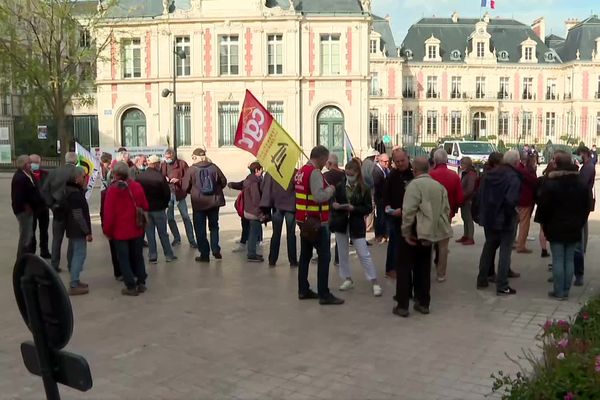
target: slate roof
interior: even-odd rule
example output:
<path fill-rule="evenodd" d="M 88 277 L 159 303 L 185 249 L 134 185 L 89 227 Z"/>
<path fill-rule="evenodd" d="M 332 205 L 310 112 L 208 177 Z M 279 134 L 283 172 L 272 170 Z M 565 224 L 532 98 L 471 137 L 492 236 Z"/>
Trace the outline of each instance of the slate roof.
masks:
<path fill-rule="evenodd" d="M 398 47 L 397 46 L 388 20 L 379 16 L 373 15 L 373 29 L 381 35 L 380 44 L 380 50 L 382 50 L 387 57 L 393 58 L 398 58 L 397 51 Z"/>
<path fill-rule="evenodd" d="M 600 19 L 598 16 L 594 15 L 579 23 L 569 30 L 567 37 L 564 42 L 556 47 L 557 52 L 563 61 L 571 61 L 576 60 L 577 49 L 580 53 L 580 60 L 589 61 L 592 59 L 592 52 L 596 47 L 596 39 L 600 37 Z"/>
<path fill-rule="evenodd" d="M 402 44 L 402 56 L 409 48 L 412 52 L 414 61 L 422 61 L 425 54 L 425 41 L 433 35 L 441 41 L 440 51 L 443 62 L 463 62 L 466 48 L 470 48 L 470 37 L 475 30 L 475 25 L 481 19 L 471 18 L 459 18 L 457 23 L 453 22 L 451 18 L 424 18 L 411 26 Z M 529 38 L 537 42 L 536 55 L 539 63 L 545 63 L 545 53 L 554 51 L 548 48 L 529 26 L 512 19 L 492 18 L 487 26 L 487 30 L 491 37 L 490 43 L 492 50 L 496 50 L 497 57 L 502 50 L 508 52 L 508 61 L 497 60 L 501 63 L 506 62 L 517 63 L 521 57 L 521 43 Z M 461 55 L 460 60 L 452 61 L 450 55 L 453 50 L 459 50 Z"/>

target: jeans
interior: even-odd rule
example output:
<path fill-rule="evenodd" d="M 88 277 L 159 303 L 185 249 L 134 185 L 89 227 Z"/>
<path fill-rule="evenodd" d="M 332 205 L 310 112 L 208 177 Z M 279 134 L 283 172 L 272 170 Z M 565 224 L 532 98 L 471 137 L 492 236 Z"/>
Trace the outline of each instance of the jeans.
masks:
<path fill-rule="evenodd" d="M 461 218 L 463 219 L 464 233 L 464 237 L 469 239 L 473 239 L 474 235 L 474 224 L 471 211 L 471 206 L 472 204 L 470 200 L 466 202 L 461 207 Z"/>
<path fill-rule="evenodd" d="M 43 208 L 34 214 L 33 227 L 33 235 L 31 245 L 31 252 L 34 253 L 36 252 L 37 242 L 35 233 L 39 224 L 39 240 L 40 254 L 49 253 L 49 246 L 48 248 L 49 238 L 48 234 L 49 226 L 49 208 Z"/>
<path fill-rule="evenodd" d="M 272 221 L 273 232 L 270 245 L 269 260 L 270 264 L 275 264 L 278 260 L 280 248 L 281 237 L 284 220 L 286 224 L 286 234 L 287 246 L 288 260 L 290 264 L 297 264 L 297 250 L 295 228 L 296 224 L 295 217 L 295 213 L 293 212 L 277 209 L 273 212 Z"/>
<path fill-rule="evenodd" d="M 373 281 L 377 279 L 376 269 L 367 245 L 366 239 L 364 238 L 353 238 L 352 240 L 358 256 L 365 273 L 366 278 L 370 281 Z M 340 262 L 339 267 L 339 275 L 343 280 L 351 278 L 349 254 L 349 235 L 347 234 L 335 232 L 335 236 L 337 246 L 338 244 Z"/>
<path fill-rule="evenodd" d="M 164 254 L 166 258 L 172 258 L 174 255 L 173 250 L 169 241 L 169 237 L 167 231 L 167 217 L 165 211 L 161 210 L 162 211 L 151 211 L 146 214 L 148 215 L 145 231 L 149 249 L 148 256 L 150 260 L 157 260 L 157 252 L 156 233 L 157 231 L 161 243 Z"/>
<path fill-rule="evenodd" d="M 584 265 L 585 255 L 584 246 L 585 248 L 584 237 L 580 241 L 575 244 L 574 257 L 574 272 L 576 277 L 582 277 L 584 274 Z"/>
<path fill-rule="evenodd" d="M 262 236 L 262 223 L 258 220 L 249 220 L 249 232 L 247 244 L 247 256 L 253 258 L 257 256 L 257 245 L 259 241 Z"/>
<path fill-rule="evenodd" d="M 512 248 L 514 233 L 514 225 L 515 221 L 513 220 L 510 228 L 505 230 L 495 230 L 484 227 L 485 239 L 485 243 L 481 254 L 479 266 L 479 272 L 477 282 L 483 285 L 487 284 L 487 279 L 493 266 L 496 251 L 499 247 L 499 256 L 498 269 L 496 277 L 496 282 L 497 290 L 502 290 L 508 288 L 508 273 L 510 269 Z"/>
<path fill-rule="evenodd" d="M 30 252 L 33 235 L 33 226 L 34 214 L 31 212 L 22 212 L 16 215 L 19 227 L 19 238 L 17 250 L 17 262 L 23 254 Z"/>
<path fill-rule="evenodd" d="M 248 239 L 249 231 L 249 221 L 245 218 L 241 217 L 241 225 L 242 229 L 241 233 L 240 244 L 246 244 Z"/>
<path fill-rule="evenodd" d="M 218 207 L 207 210 L 201 210 L 193 212 L 194 225 L 200 256 L 207 259 L 211 250 L 213 254 L 220 254 L 221 250 L 219 243 L 219 207 Z M 208 228 L 210 232 L 210 246 L 207 237 L 207 219 L 208 221 Z"/>
<path fill-rule="evenodd" d="M 115 240 L 114 243 L 124 282 L 127 288 L 132 289 L 137 285 L 141 285 L 145 284 L 147 276 L 145 268 L 143 253 L 143 236 L 139 236 L 141 237 L 129 240 Z"/>
<path fill-rule="evenodd" d="M 414 288 L 414 302 L 429 308 L 430 303 L 431 269 L 432 245 L 423 245 L 419 241 L 415 247 L 407 243 L 403 236 L 399 236 L 397 273 L 396 286 L 396 294 L 395 298 L 399 308 L 406 310 L 409 308 L 409 300 Z"/>
<path fill-rule="evenodd" d="M 551 242 L 550 246 L 552 254 L 553 290 L 555 296 L 562 297 L 568 297 L 574 273 L 574 257 L 576 244 L 574 243 Z"/>
<path fill-rule="evenodd" d="M 400 228 L 397 223 L 399 219 L 395 217 L 388 216 L 387 222 L 388 224 L 389 239 L 388 243 L 385 268 L 386 273 L 388 272 L 395 271 L 398 261 L 398 254 L 399 238 L 401 235 Z"/>
<path fill-rule="evenodd" d="M 70 287 L 74 288 L 78 287 L 80 274 L 83 268 L 87 254 L 87 242 L 85 238 L 70 238 L 68 241 L 69 252 L 70 278 Z"/>
<path fill-rule="evenodd" d="M 169 203 L 167 212 L 168 222 L 169 227 L 174 237 L 174 241 L 181 242 L 181 236 L 175 219 L 174 208 L 176 204 L 183 221 L 185 227 L 186 235 L 188 240 L 191 245 L 195 245 L 196 241 L 194 235 L 194 229 L 188 212 L 188 208 L 187 203 L 185 198 L 179 201 L 177 201 L 174 193 L 171 193 L 171 198 Z"/>
<path fill-rule="evenodd" d="M 318 257 L 318 269 L 317 273 L 318 291 L 319 298 L 327 298 L 330 294 L 328 285 L 329 269 L 331 254 L 330 246 L 331 242 L 331 237 L 328 225 L 325 225 L 320 228 L 317 241 L 313 242 L 309 241 L 301 237 L 300 244 L 300 253 L 298 273 L 298 292 L 300 296 L 304 295 L 310 291 L 310 285 L 308 281 L 309 267 L 313 252 L 313 248 L 316 249 Z"/>
<path fill-rule="evenodd" d="M 52 241 L 51 262 L 51 266 L 56 270 L 60 267 L 61 251 L 63 239 L 65 234 L 66 224 L 66 220 L 64 214 L 63 216 L 64 211 L 61 210 L 57 211 L 53 211 L 52 232 Z"/>
<path fill-rule="evenodd" d="M 381 205 L 376 205 L 376 212 L 375 216 L 374 229 L 375 237 L 381 237 L 388 235 L 386 212 L 385 214 L 385 208 L 383 204 L 379 204 Z"/>

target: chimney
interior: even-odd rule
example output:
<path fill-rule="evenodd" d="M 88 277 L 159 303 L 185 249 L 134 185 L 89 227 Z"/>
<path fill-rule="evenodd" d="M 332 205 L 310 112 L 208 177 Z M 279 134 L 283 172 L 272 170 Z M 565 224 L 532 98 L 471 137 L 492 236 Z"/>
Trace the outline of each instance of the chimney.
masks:
<path fill-rule="evenodd" d="M 457 23 L 459 18 L 459 14 L 455 11 L 454 11 L 451 16 L 451 18 L 453 22 L 453 23 Z"/>
<path fill-rule="evenodd" d="M 389 14 L 385 14 L 387 15 L 384 17 L 386 21 L 390 24 L 391 24 L 392 18 Z"/>
<path fill-rule="evenodd" d="M 580 22 L 579 21 L 577 18 L 569 18 L 565 21 L 566 33 L 566 34 L 576 25 Z"/>
<path fill-rule="evenodd" d="M 533 21 L 532 25 L 531 26 L 534 33 L 543 41 L 545 40 L 545 21 L 544 17 L 540 17 Z"/>

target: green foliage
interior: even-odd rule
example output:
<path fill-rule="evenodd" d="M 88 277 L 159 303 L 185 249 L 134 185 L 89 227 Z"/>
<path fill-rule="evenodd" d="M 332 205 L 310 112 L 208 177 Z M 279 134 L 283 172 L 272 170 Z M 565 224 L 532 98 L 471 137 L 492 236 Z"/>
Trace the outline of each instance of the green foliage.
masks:
<path fill-rule="evenodd" d="M 507 151 L 507 147 L 502 139 L 501 138 L 498 142 L 497 148 L 499 152 L 503 153 Z"/>
<path fill-rule="evenodd" d="M 577 315 L 570 320 L 548 321 L 543 325 L 542 330 L 538 337 L 542 344 L 541 348 L 543 353 L 541 358 L 537 358 L 531 353 L 525 353 L 523 359 L 531 365 L 528 372 L 523 369 L 513 377 L 505 374 L 501 371 L 491 376 L 494 380 L 493 392 L 501 394 L 502 400 L 524 400 L 553 399 L 584 400 L 600 399 L 600 297 L 595 297 L 583 306 Z"/>

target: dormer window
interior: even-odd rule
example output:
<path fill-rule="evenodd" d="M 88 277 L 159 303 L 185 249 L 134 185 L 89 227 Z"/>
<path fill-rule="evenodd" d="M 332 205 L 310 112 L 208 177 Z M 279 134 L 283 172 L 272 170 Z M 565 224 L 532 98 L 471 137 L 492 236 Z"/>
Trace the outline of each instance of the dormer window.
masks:
<path fill-rule="evenodd" d="M 450 55 L 450 59 L 453 61 L 460 61 L 461 59 L 461 52 L 458 50 L 453 50 Z"/>
<path fill-rule="evenodd" d="M 537 43 L 530 38 L 529 38 L 521 43 L 521 49 L 522 53 L 520 62 L 529 63 L 535 63 L 538 61 L 536 55 L 536 49 Z"/>
<path fill-rule="evenodd" d="M 545 55 L 545 61 L 550 63 L 555 62 L 555 57 L 554 53 L 550 52 L 546 52 Z"/>
<path fill-rule="evenodd" d="M 526 48 L 525 49 L 525 57 L 524 57 L 526 61 L 531 61 L 533 56 L 532 57 L 533 52 L 533 48 L 532 47 L 528 47 Z"/>
<path fill-rule="evenodd" d="M 428 52 L 427 52 L 429 60 L 430 59 L 436 59 L 437 57 L 437 46 L 433 45 L 429 45 L 428 48 Z"/>
<path fill-rule="evenodd" d="M 407 60 L 412 60 L 413 58 L 413 54 L 412 50 L 408 49 L 406 50 L 405 50 L 404 54 Z"/>
<path fill-rule="evenodd" d="M 378 49 L 378 40 L 376 39 L 371 39 L 370 42 L 370 54 L 376 54 Z"/>
<path fill-rule="evenodd" d="M 483 42 L 477 42 L 477 58 L 484 58 L 485 54 L 485 43 Z"/>
<path fill-rule="evenodd" d="M 430 38 L 425 41 L 425 56 L 423 61 L 442 61 L 440 51 L 440 47 L 441 41 L 433 36 L 433 33 Z"/>
<path fill-rule="evenodd" d="M 502 61 L 509 61 L 509 55 L 507 51 L 503 50 L 498 53 L 498 59 Z"/>

